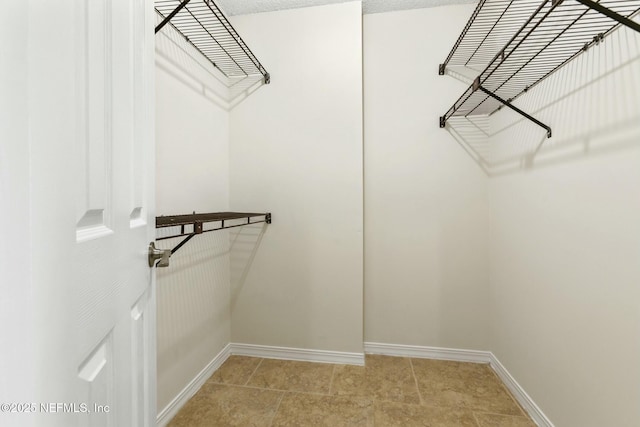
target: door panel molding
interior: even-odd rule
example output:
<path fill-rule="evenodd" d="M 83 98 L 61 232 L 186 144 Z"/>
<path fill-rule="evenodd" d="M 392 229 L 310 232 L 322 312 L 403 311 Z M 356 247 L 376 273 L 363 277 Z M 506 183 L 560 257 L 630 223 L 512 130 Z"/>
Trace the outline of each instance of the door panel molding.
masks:
<path fill-rule="evenodd" d="M 78 20 L 76 78 L 78 142 L 78 177 L 76 181 L 78 198 L 78 215 L 76 237 L 78 242 L 99 238 L 113 233 L 111 223 L 111 198 L 113 135 L 113 106 L 112 102 L 113 82 L 112 42 L 113 30 L 111 0 L 98 0 L 88 2 L 80 1 L 76 3 Z"/>

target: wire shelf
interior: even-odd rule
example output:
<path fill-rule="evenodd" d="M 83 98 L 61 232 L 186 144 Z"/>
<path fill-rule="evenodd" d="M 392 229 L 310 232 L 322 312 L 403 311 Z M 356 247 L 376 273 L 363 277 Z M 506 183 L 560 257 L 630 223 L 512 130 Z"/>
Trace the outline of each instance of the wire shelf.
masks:
<path fill-rule="evenodd" d="M 216 213 L 204 213 L 167 216 L 160 216 L 156 217 L 156 228 L 172 227 L 179 226 L 192 225 L 196 223 L 219 222 L 230 220 L 245 219 L 248 221 L 254 217 L 270 217 L 270 213 L 255 213 L 233 212 L 218 212 Z M 171 238 L 176 236 L 166 237 L 164 238 Z"/>
<path fill-rule="evenodd" d="M 270 82 L 269 74 L 230 23 L 215 3 L 211 0 L 155 0 L 155 10 L 163 20 L 156 28 L 156 33 L 167 23 L 183 35 L 188 42 L 203 55 L 221 72 L 228 78 L 242 78 L 257 75 L 262 75 L 266 84 Z"/>
<path fill-rule="evenodd" d="M 165 216 L 160 216 L 156 217 L 156 229 L 166 229 L 169 231 L 165 235 L 156 237 L 156 241 L 184 237 L 184 239 L 171 250 L 171 254 L 175 253 L 185 244 L 190 240 L 197 235 L 209 232 L 262 223 L 271 224 L 272 220 L 271 213 L 220 212 L 212 213 L 194 213 L 192 214 Z M 204 224 L 215 223 L 213 228 L 205 229 Z"/>
<path fill-rule="evenodd" d="M 504 45 L 504 40 L 512 37 L 535 11 L 540 4 L 540 0 L 481 0 L 477 6 L 444 63 L 440 65 L 439 74 L 443 75 L 447 66 L 471 68 L 479 72 L 488 65 L 495 55 Z"/>
<path fill-rule="evenodd" d="M 634 17 L 640 10 L 640 0 L 602 0 L 598 3 L 587 0 L 544 0 L 537 8 L 531 16 L 503 48 L 499 50 L 474 82 L 440 119 L 440 126 L 444 127 L 447 119 L 454 116 L 489 115 L 506 105 L 546 128 L 550 137 L 551 133 L 549 128 L 511 105 L 512 101 L 591 46 L 599 43 L 622 22 L 638 31 L 640 24 L 628 19 Z M 484 9 L 491 0 L 487 0 L 483 5 Z M 460 49 L 454 49 L 454 58 Z"/>

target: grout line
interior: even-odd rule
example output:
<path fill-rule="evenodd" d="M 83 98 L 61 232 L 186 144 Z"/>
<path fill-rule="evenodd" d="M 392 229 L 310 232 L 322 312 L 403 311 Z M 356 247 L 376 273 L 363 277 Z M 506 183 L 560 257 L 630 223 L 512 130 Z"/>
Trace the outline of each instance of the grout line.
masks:
<path fill-rule="evenodd" d="M 279 399 L 275 410 L 274 413 L 269 422 L 268 427 L 271 427 L 273 424 L 273 422 L 278 412 L 282 401 L 284 397 L 285 393 L 283 392 Z"/>
<path fill-rule="evenodd" d="M 494 415 L 503 417 L 518 418 L 524 418 L 533 421 L 529 416 L 525 414 L 523 415 L 505 414 L 503 413 L 491 412 L 480 410 L 473 410 L 474 414 L 481 414 Z"/>
<path fill-rule="evenodd" d="M 408 358 L 409 360 L 410 365 L 412 373 L 416 387 L 419 398 L 420 405 L 424 405 L 424 402 L 422 397 L 420 391 L 417 378 L 413 365 L 411 358 Z"/>
<path fill-rule="evenodd" d="M 250 381 L 253 377 L 256 372 L 261 365 L 264 359 L 262 358 L 261 358 L 255 369 L 253 371 L 244 385 L 246 386 Z"/>
<path fill-rule="evenodd" d="M 235 387 L 252 389 L 256 390 L 271 391 L 287 393 L 296 394 L 304 394 L 318 396 L 329 396 L 328 394 L 321 392 L 312 392 L 296 390 L 292 390 L 278 389 L 265 387 L 261 387 L 249 385 L 234 384 L 214 382 L 210 383 L 220 385 L 231 387 Z"/>
<path fill-rule="evenodd" d="M 332 370 L 332 374 L 330 380 L 328 395 L 332 395 L 332 387 L 334 379 L 336 367 L 336 365 L 334 365 Z"/>

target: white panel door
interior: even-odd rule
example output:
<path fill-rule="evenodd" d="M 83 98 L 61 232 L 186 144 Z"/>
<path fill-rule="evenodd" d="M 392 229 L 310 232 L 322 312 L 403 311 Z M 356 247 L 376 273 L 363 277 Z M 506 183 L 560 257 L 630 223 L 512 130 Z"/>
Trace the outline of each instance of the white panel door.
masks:
<path fill-rule="evenodd" d="M 1 46 L 20 41 L 27 49 L 26 93 L 13 95 L 16 106 L 26 102 L 26 120 L 28 124 L 28 177 L 28 211 L 21 212 L 31 225 L 23 238 L 29 239 L 28 302 L 22 313 L 29 318 L 29 345 L 18 345 L 27 350 L 31 373 L 11 372 L 4 379 L 2 399 L 21 399 L 17 403 L 32 404 L 29 413 L 0 414 L 0 425 L 24 426 L 155 426 L 155 273 L 147 264 L 147 248 L 155 233 L 154 188 L 153 82 L 154 66 L 153 3 L 147 0 L 86 0 L 30 1 L 26 13 L 27 25 L 17 20 L 10 39 L 0 41 Z M 23 378 L 29 381 L 26 394 L 10 395 L 11 387 Z"/>

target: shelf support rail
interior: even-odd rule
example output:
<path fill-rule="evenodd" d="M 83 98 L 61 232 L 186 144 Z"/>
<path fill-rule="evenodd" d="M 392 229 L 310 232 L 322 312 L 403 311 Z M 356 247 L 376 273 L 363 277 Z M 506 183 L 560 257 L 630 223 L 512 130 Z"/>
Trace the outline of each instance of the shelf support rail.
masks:
<path fill-rule="evenodd" d="M 480 90 L 486 94 L 524 117 L 529 120 L 533 122 L 547 131 L 547 138 L 551 138 L 552 134 L 551 128 L 537 119 L 511 104 L 511 102 L 503 99 L 497 95 L 488 90 L 482 86 L 479 86 L 479 90 Z"/>
<path fill-rule="evenodd" d="M 461 103 L 460 101 L 468 92 L 472 93 L 479 90 L 509 108 L 546 130 L 547 138 L 551 138 L 552 134 L 552 131 L 550 127 L 512 104 L 511 102 L 500 97 L 499 96 L 483 87 L 480 82 L 480 77 L 477 77 L 472 87 L 468 89 L 447 113 L 439 118 L 439 124 L 440 128 L 445 128 L 447 119 L 451 117 Z M 471 95 L 469 94 L 467 98 Z"/>

